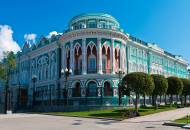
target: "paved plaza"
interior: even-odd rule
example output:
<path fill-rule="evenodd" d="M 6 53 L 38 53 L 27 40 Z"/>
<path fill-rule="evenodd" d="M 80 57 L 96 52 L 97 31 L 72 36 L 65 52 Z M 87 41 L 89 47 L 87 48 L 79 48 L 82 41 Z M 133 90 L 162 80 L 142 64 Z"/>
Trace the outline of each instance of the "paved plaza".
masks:
<path fill-rule="evenodd" d="M 0 115 L 0 130 L 53 130 L 179 130 L 183 128 L 181 128 L 168 126 L 165 126 L 161 125 L 165 122 L 183 117 L 184 116 L 189 113 L 190 113 L 190 108 L 181 108 L 183 109 L 174 110 L 155 114 L 146 116 L 129 119 L 121 121 L 110 120 L 100 119 L 82 118 L 72 117 L 54 116 L 35 114 L 20 114 L 4 115 Z"/>

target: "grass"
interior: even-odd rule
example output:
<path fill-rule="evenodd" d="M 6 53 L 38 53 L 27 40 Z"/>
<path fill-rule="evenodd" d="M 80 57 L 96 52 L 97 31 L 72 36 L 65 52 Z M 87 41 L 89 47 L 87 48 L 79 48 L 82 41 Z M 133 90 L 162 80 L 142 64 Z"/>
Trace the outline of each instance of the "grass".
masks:
<path fill-rule="evenodd" d="M 132 108 L 128 109 L 120 109 L 104 110 L 99 110 L 89 111 L 73 112 L 54 112 L 44 113 L 44 114 L 60 116 L 74 116 L 83 117 L 100 118 L 106 118 L 121 119 L 125 118 L 125 119 L 129 117 L 123 117 L 123 114 L 127 112 L 125 111 L 131 110 L 135 110 Z M 141 116 L 143 116 L 156 113 L 170 110 L 173 110 L 177 108 L 176 106 L 171 106 L 167 105 L 165 106 L 158 106 L 158 109 L 156 109 L 153 107 L 139 108 L 140 117 Z"/>
<path fill-rule="evenodd" d="M 180 123 L 187 123 L 187 117 L 183 117 L 183 118 L 178 119 L 173 122 Z"/>

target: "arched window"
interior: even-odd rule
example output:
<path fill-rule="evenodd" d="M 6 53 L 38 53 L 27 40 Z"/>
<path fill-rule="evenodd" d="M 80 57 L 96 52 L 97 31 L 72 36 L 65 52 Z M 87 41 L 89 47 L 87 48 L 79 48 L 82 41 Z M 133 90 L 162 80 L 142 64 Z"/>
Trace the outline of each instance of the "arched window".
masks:
<path fill-rule="evenodd" d="M 88 84 L 87 91 L 87 97 L 96 97 L 97 95 L 97 85 L 94 81 L 90 81 Z"/>
<path fill-rule="evenodd" d="M 102 69 L 103 73 L 110 73 L 111 71 L 111 67 L 110 64 L 111 66 L 110 61 L 110 47 L 106 44 L 105 44 L 102 49 Z"/>
<path fill-rule="evenodd" d="M 72 96 L 75 97 L 80 97 L 81 96 L 81 92 L 80 83 L 78 81 L 75 85 L 75 86 L 72 90 Z"/>
<path fill-rule="evenodd" d="M 113 88 L 112 88 L 110 83 L 109 82 L 105 82 L 104 85 L 104 96 L 113 96 Z"/>
<path fill-rule="evenodd" d="M 97 28 L 97 24 L 96 20 L 89 20 L 87 26 L 89 28 Z"/>
<path fill-rule="evenodd" d="M 121 66 L 120 65 L 120 50 L 121 49 L 117 48 L 115 50 L 115 71 L 118 72 L 118 70 Z"/>
<path fill-rule="evenodd" d="M 74 72 L 77 76 L 77 74 L 81 74 L 82 70 L 82 64 L 81 66 L 82 62 L 82 50 L 79 44 L 78 43 L 75 47 L 74 52 L 74 54 L 75 58 L 74 56 L 75 60 L 75 67 Z"/>
<path fill-rule="evenodd" d="M 87 48 L 87 72 L 90 73 L 96 73 L 97 71 L 97 53 L 95 45 L 96 44 L 90 43 Z"/>

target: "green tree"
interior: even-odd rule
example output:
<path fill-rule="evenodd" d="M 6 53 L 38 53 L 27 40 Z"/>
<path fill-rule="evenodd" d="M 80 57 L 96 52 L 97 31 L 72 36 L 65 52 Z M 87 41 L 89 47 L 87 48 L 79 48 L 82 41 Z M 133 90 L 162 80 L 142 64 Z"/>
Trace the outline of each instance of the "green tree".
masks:
<path fill-rule="evenodd" d="M 184 97 L 184 105 L 186 105 L 186 101 L 187 95 L 190 95 L 190 80 L 188 79 L 181 78 L 181 80 L 183 83 L 183 89 L 182 94 Z M 181 100 L 182 102 L 182 99 Z"/>
<path fill-rule="evenodd" d="M 9 80 L 11 71 L 13 71 L 16 67 L 15 56 L 13 52 L 4 52 L 4 59 L 1 61 L 0 66 L 0 79 L 3 80 L 4 80 L 5 84 L 5 100 L 4 113 L 6 113 L 7 107 L 8 90 L 9 88 Z"/>
<path fill-rule="evenodd" d="M 156 102 L 157 98 L 157 96 L 160 96 L 160 103 L 161 101 L 161 96 L 166 94 L 167 92 L 168 87 L 168 83 L 167 79 L 162 75 L 155 74 L 151 75 L 153 79 L 155 86 L 155 88 L 152 94 L 153 100 L 153 105 L 157 106 Z"/>
<path fill-rule="evenodd" d="M 129 90 L 135 93 L 136 94 L 135 105 L 135 109 L 137 113 L 138 111 L 138 104 L 140 95 L 147 95 L 151 94 L 154 88 L 154 84 L 152 79 L 150 75 L 147 74 L 142 72 L 133 72 L 135 73 L 130 73 L 125 76 L 124 75 L 123 82 L 128 85 L 127 86 L 128 90 Z"/>
<path fill-rule="evenodd" d="M 171 97 L 170 102 L 171 105 L 173 102 L 173 95 L 176 95 L 177 96 L 181 94 L 183 90 L 183 82 L 177 77 L 169 77 L 167 78 L 168 82 L 168 86 L 167 95 L 168 93 Z"/>

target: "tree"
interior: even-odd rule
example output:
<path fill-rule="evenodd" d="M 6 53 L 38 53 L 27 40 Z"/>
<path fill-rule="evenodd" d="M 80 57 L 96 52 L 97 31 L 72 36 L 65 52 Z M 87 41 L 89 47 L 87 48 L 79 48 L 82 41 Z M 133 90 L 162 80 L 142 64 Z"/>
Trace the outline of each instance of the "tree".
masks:
<path fill-rule="evenodd" d="M 128 90 L 130 90 L 136 94 L 135 109 L 137 113 L 138 111 L 138 106 L 139 96 L 142 95 L 147 95 L 151 94 L 154 88 L 154 84 L 152 79 L 151 76 L 145 73 L 141 72 L 133 72 L 135 73 L 130 73 L 125 76 L 124 77 L 122 81 L 127 84 Z"/>
<path fill-rule="evenodd" d="M 181 80 L 183 83 L 183 88 L 182 95 L 183 95 L 185 99 L 184 100 L 184 105 L 186 105 L 186 101 L 187 95 L 190 95 L 190 80 L 188 79 L 181 78 Z M 181 100 L 182 102 L 182 99 Z"/>
<path fill-rule="evenodd" d="M 168 87 L 168 83 L 167 79 L 162 75 L 154 74 L 152 75 L 151 75 L 153 79 L 155 86 L 155 88 L 152 94 L 153 100 L 153 105 L 157 106 L 155 105 L 158 105 L 156 103 L 157 97 L 159 94 L 160 98 L 160 102 L 161 100 L 161 96 L 166 94 Z"/>
<path fill-rule="evenodd" d="M 171 97 L 170 104 L 174 103 L 173 102 L 173 95 L 176 95 L 177 96 L 181 94 L 183 90 L 183 84 L 181 80 L 179 78 L 175 77 L 169 77 L 168 79 L 167 77 L 168 83 L 168 87 L 167 94 L 170 94 Z"/>
<path fill-rule="evenodd" d="M 5 100 L 4 113 L 6 113 L 7 109 L 8 94 L 9 86 L 9 78 L 11 71 L 13 71 L 16 67 L 15 56 L 13 52 L 4 52 L 4 59 L 1 61 L 0 66 L 0 79 L 5 81 Z"/>

